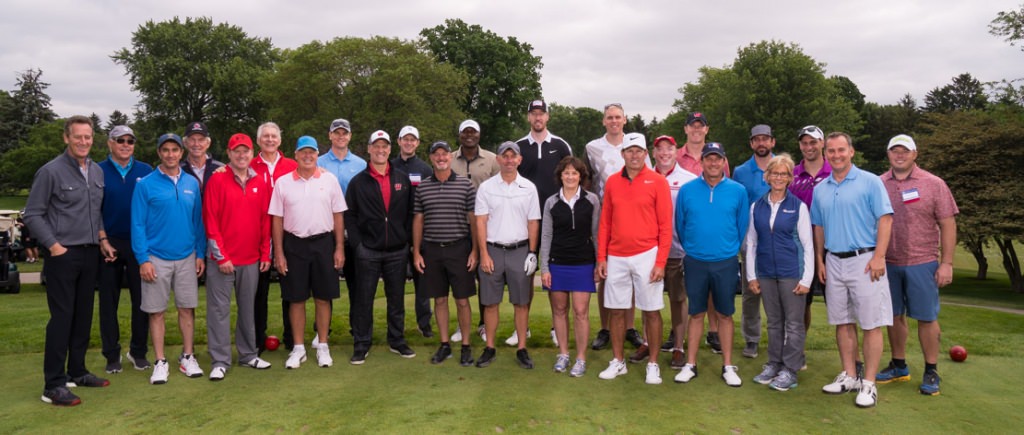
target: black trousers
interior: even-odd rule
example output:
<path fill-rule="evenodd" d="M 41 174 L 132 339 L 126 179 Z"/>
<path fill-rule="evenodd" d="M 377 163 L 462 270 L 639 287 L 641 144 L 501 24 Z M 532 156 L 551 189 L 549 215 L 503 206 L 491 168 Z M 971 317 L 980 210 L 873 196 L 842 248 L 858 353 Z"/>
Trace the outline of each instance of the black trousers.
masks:
<path fill-rule="evenodd" d="M 117 259 L 113 262 L 102 261 L 99 270 L 99 315 L 102 352 L 108 361 L 117 361 L 122 349 L 120 342 L 120 329 L 118 319 L 118 312 L 122 286 L 127 284 L 131 301 L 131 334 L 129 344 L 129 350 L 132 356 L 138 358 L 145 358 L 148 351 L 149 315 L 141 310 L 141 282 L 139 265 L 134 256 L 129 240 L 109 238 L 110 243 L 118 253 Z"/>
<path fill-rule="evenodd" d="M 407 260 L 407 253 L 404 249 L 390 252 L 371 250 L 359 245 L 357 251 L 359 274 L 355 287 L 356 291 L 350 291 L 352 311 L 350 320 L 353 333 L 355 350 L 368 350 L 372 341 L 373 319 L 373 306 L 379 280 L 383 280 L 384 288 L 387 304 L 387 341 L 392 347 L 406 344 L 404 333 L 404 289 Z"/>
<path fill-rule="evenodd" d="M 45 334 L 44 367 L 45 388 L 50 389 L 65 385 L 69 377 L 79 377 L 89 373 L 85 365 L 85 356 L 89 343 L 94 303 L 94 288 L 96 284 L 99 265 L 99 249 L 96 245 L 70 246 L 65 254 L 58 256 L 50 256 L 44 264 L 44 273 L 47 278 L 47 302 L 51 317 L 47 324 Z"/>
<path fill-rule="evenodd" d="M 407 261 L 410 269 L 415 292 L 414 305 L 416 320 L 418 327 L 421 331 L 426 331 L 431 330 L 432 320 L 431 299 L 423 294 L 420 288 L 420 281 L 421 275 L 412 264 L 412 255 L 410 251 Z"/>

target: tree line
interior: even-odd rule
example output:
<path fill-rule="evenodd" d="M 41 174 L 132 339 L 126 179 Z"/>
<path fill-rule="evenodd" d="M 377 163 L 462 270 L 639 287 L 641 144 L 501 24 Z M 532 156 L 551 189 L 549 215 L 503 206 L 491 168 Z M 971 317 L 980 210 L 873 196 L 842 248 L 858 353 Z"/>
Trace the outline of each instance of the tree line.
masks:
<path fill-rule="evenodd" d="M 155 147 L 148 146 L 163 132 L 179 132 L 188 121 L 203 120 L 213 132 L 213 153 L 222 153 L 228 136 L 239 131 L 254 133 L 257 124 L 270 119 L 282 126 L 283 144 L 293 143 L 301 135 L 316 136 L 324 152 L 329 146 L 327 127 L 333 118 L 348 118 L 354 127 L 353 152 L 365 154 L 365 144 L 359 133 L 380 129 L 393 132 L 408 124 L 417 125 L 424 141 L 445 140 L 455 144 L 457 124 L 468 117 L 481 123 L 482 145 L 491 149 L 504 140 L 516 140 L 528 131 L 524 113 L 529 101 L 544 96 L 540 82 L 543 63 L 530 44 L 456 19 L 422 30 L 414 41 L 380 36 L 368 38 L 342 37 L 283 49 L 234 25 L 191 17 L 140 24 L 129 45 L 113 52 L 110 60 L 123 67 L 139 100 L 131 116 L 115 110 L 104 125 L 92 114 L 97 127 L 93 158 L 104 159 L 106 134 L 113 125 L 130 124 L 139 135 L 138 159 L 156 161 Z M 735 166 L 745 161 L 750 125 L 769 123 L 778 137 L 777 151 L 799 156 L 795 132 L 807 123 L 852 134 L 858 153 L 854 163 L 877 174 L 888 168 L 885 148 L 890 137 L 902 133 L 914 135 L 919 145 L 921 166 L 946 179 L 961 208 L 959 240 L 979 261 L 978 278 L 986 278 L 988 263 L 984 248 L 993 243 L 999 250 L 1015 291 L 1024 292 L 1024 280 L 1013 242 L 1024 240 L 1024 183 L 995 180 L 1006 170 L 1024 166 L 1024 89 L 1018 77 L 983 83 L 966 72 L 927 92 L 921 105 L 909 92 L 894 105 L 869 102 L 849 77 L 826 74 L 826 64 L 806 55 L 798 44 L 772 40 L 741 46 L 731 65 L 699 68 L 697 80 L 682 85 L 668 117 L 648 120 L 637 114 L 630 115 L 626 130 L 644 133 L 648 138 L 667 133 L 683 140 L 686 113 L 701 110 L 712 122 L 708 140 L 725 143 Z M 51 108 L 41 69 L 18 73 L 13 91 L 0 91 L 0 189 L 13 193 L 26 190 L 36 169 L 62 150 L 61 122 Z M 600 109 L 565 105 L 549 100 L 550 130 L 567 140 L 579 156 L 587 142 L 604 134 Z M 1014 46 L 1024 39 L 1024 4 L 1020 9 L 999 13 L 989 25 L 989 32 Z"/>

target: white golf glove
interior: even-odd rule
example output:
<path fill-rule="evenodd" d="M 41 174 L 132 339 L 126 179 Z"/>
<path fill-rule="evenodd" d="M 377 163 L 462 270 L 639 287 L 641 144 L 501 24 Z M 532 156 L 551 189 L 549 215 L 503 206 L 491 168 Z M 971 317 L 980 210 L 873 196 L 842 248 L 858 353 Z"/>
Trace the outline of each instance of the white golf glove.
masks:
<path fill-rule="evenodd" d="M 538 262 L 536 254 L 531 252 L 527 255 L 524 266 L 525 273 L 528 275 L 531 275 L 535 273 L 537 269 L 537 262 Z"/>

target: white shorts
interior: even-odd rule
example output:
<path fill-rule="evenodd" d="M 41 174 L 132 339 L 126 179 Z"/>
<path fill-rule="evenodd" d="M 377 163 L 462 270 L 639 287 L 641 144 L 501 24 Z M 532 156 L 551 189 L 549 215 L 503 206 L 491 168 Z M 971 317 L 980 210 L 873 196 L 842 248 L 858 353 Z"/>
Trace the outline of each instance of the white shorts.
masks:
<path fill-rule="evenodd" d="M 631 309 L 635 295 L 635 306 L 642 311 L 657 311 L 664 308 L 664 300 L 663 296 L 664 280 L 656 282 L 650 282 L 650 274 L 655 265 L 658 249 L 657 245 L 649 250 L 633 256 L 627 257 L 608 256 L 607 267 L 607 277 L 604 289 L 604 307 L 611 309 Z"/>
<path fill-rule="evenodd" d="M 871 281 L 870 274 L 864 271 L 872 256 L 871 252 L 856 256 L 842 259 L 831 254 L 826 255 L 826 304 L 829 324 L 836 325 L 859 323 L 862 330 L 870 330 L 883 326 L 891 326 L 893 322 L 893 313 L 888 278 L 883 276 L 877 281 Z"/>

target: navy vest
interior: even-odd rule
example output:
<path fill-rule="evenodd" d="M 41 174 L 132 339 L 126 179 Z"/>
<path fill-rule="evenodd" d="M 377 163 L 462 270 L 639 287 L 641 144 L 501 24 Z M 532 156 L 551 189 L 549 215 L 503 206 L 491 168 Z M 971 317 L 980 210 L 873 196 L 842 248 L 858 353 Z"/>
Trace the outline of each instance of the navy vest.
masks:
<path fill-rule="evenodd" d="M 799 216 L 799 206 L 803 203 L 798 198 L 787 190 L 786 195 L 779 207 L 774 223 L 774 227 L 770 226 L 771 210 L 771 204 L 768 199 L 768 194 L 763 195 L 755 202 L 751 224 L 757 233 L 757 244 L 755 260 L 755 270 L 757 278 L 800 278 L 802 273 L 803 254 L 797 227 Z"/>

